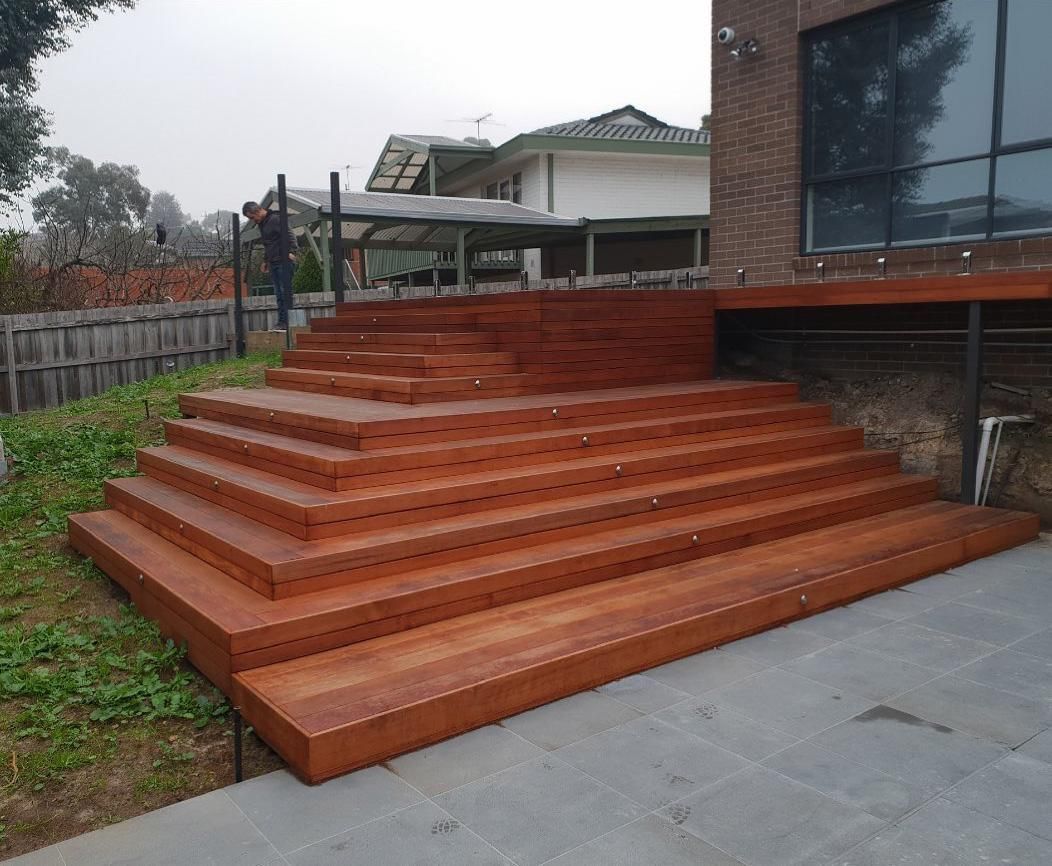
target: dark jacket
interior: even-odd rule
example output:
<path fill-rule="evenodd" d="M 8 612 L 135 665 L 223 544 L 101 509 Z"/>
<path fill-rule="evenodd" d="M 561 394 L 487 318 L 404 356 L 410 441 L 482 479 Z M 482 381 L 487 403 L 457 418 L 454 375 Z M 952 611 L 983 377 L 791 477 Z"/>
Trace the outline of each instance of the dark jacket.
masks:
<path fill-rule="evenodd" d="M 261 240 L 264 246 L 265 258 L 268 265 L 280 264 L 288 261 L 287 257 L 282 257 L 281 240 L 280 215 L 273 211 L 268 211 L 268 215 L 259 226 Z M 293 233 L 289 229 L 288 234 L 288 253 L 295 253 L 297 248 Z"/>

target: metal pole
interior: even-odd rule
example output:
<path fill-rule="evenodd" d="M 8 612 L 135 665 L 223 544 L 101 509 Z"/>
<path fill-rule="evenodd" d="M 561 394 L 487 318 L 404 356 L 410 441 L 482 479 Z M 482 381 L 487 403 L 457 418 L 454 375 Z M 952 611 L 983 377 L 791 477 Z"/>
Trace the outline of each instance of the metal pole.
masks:
<path fill-rule="evenodd" d="M 240 216 L 236 213 L 231 213 L 233 254 L 234 308 L 235 353 L 238 358 L 245 357 L 245 340 L 242 297 L 242 272 L 240 230 Z"/>
<path fill-rule="evenodd" d="M 233 710 L 234 736 L 234 768 L 235 782 L 241 782 L 243 779 L 243 765 L 242 744 L 243 725 L 240 707 L 234 705 Z"/>
<path fill-rule="evenodd" d="M 330 189 L 332 218 L 331 222 L 332 232 L 331 254 L 332 258 L 332 277 L 336 303 L 344 303 L 344 281 L 343 258 L 341 197 L 339 183 L 340 179 L 338 171 L 332 171 L 330 175 Z"/>
<path fill-rule="evenodd" d="M 280 242 L 281 262 L 283 267 L 289 264 L 289 255 L 291 251 L 288 238 L 289 229 L 286 184 L 285 174 L 277 174 L 279 212 Z M 286 348 L 292 348 L 292 314 L 293 301 L 291 286 L 289 286 L 288 296 L 284 299 L 287 303 Z M 279 291 L 285 292 L 285 288 L 280 286 L 279 280 Z"/>
<path fill-rule="evenodd" d="M 983 355 L 982 306 L 981 301 L 971 301 L 969 305 L 963 424 L 962 437 L 962 460 L 960 500 L 966 504 L 975 504 L 975 496 L 978 452 L 980 407 Z"/>

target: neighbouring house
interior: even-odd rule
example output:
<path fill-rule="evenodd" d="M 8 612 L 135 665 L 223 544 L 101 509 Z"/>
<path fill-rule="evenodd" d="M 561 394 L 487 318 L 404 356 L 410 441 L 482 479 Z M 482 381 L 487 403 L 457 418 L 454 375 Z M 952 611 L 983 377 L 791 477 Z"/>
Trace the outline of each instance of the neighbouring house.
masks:
<path fill-rule="evenodd" d="M 519 134 L 497 147 L 482 139 L 424 135 L 391 135 L 366 185 L 367 191 L 510 201 L 533 209 L 566 217 L 586 218 L 593 240 L 525 250 L 492 250 L 474 255 L 467 271 L 480 279 L 516 278 L 525 270 L 531 279 L 566 275 L 573 268 L 580 274 L 690 267 L 707 264 L 709 196 L 709 131 L 672 126 L 630 105 L 594 117 L 562 123 Z M 446 283 L 456 275 L 455 253 L 379 249 L 369 255 L 368 268 L 370 280 L 431 282 L 435 273 Z"/>
<path fill-rule="evenodd" d="M 1052 300 L 1009 300 L 1009 282 L 1042 277 L 1026 271 L 1052 270 L 1052 112 L 1048 94 L 1052 79 L 1044 45 L 1052 28 L 1052 3 L 1029 0 L 750 0 L 713 0 L 712 215 L 710 286 L 718 289 L 868 279 L 1021 272 L 1005 279 L 1005 293 L 984 303 L 986 377 L 1019 386 L 1052 386 Z M 969 314 L 962 293 L 958 303 L 739 310 L 728 316 L 725 330 L 751 334 L 793 367 L 852 374 L 961 370 Z"/>

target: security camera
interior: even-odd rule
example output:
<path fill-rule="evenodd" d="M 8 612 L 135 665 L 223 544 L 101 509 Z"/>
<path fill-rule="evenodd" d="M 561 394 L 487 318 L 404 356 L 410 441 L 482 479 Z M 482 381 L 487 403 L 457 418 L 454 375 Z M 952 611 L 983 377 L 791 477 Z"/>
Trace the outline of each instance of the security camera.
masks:
<path fill-rule="evenodd" d="M 717 38 L 720 44 L 726 45 L 730 44 L 734 41 L 736 33 L 732 27 L 721 27 L 717 34 Z"/>

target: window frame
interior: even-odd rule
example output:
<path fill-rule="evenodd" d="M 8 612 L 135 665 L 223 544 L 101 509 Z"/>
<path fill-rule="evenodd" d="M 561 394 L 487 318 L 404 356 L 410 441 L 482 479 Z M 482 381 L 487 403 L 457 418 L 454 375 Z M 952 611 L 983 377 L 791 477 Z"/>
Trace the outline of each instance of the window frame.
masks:
<path fill-rule="evenodd" d="M 1006 145 L 1001 142 L 1007 45 L 1007 31 L 1009 0 L 997 0 L 993 95 L 990 146 L 986 151 L 937 160 L 895 165 L 895 126 L 899 16 L 910 10 L 932 5 L 933 0 L 913 0 L 849 18 L 809 32 L 804 36 L 802 81 L 803 85 L 801 176 L 799 249 L 801 257 L 849 253 L 925 248 L 962 243 L 983 243 L 1015 238 L 1050 235 L 1047 229 L 1022 230 L 1008 233 L 995 233 L 994 220 L 997 164 L 999 158 L 1013 154 L 1052 149 L 1052 136 Z M 885 162 L 879 167 L 812 175 L 812 48 L 816 42 L 861 28 L 882 20 L 888 23 L 888 75 Z M 937 241 L 893 242 L 894 186 L 896 174 L 971 161 L 980 159 L 989 160 L 985 231 L 981 239 L 944 238 Z M 808 250 L 809 201 L 811 187 L 825 183 L 865 177 L 884 177 L 886 181 L 885 196 L 886 212 L 883 241 L 870 244 Z"/>

